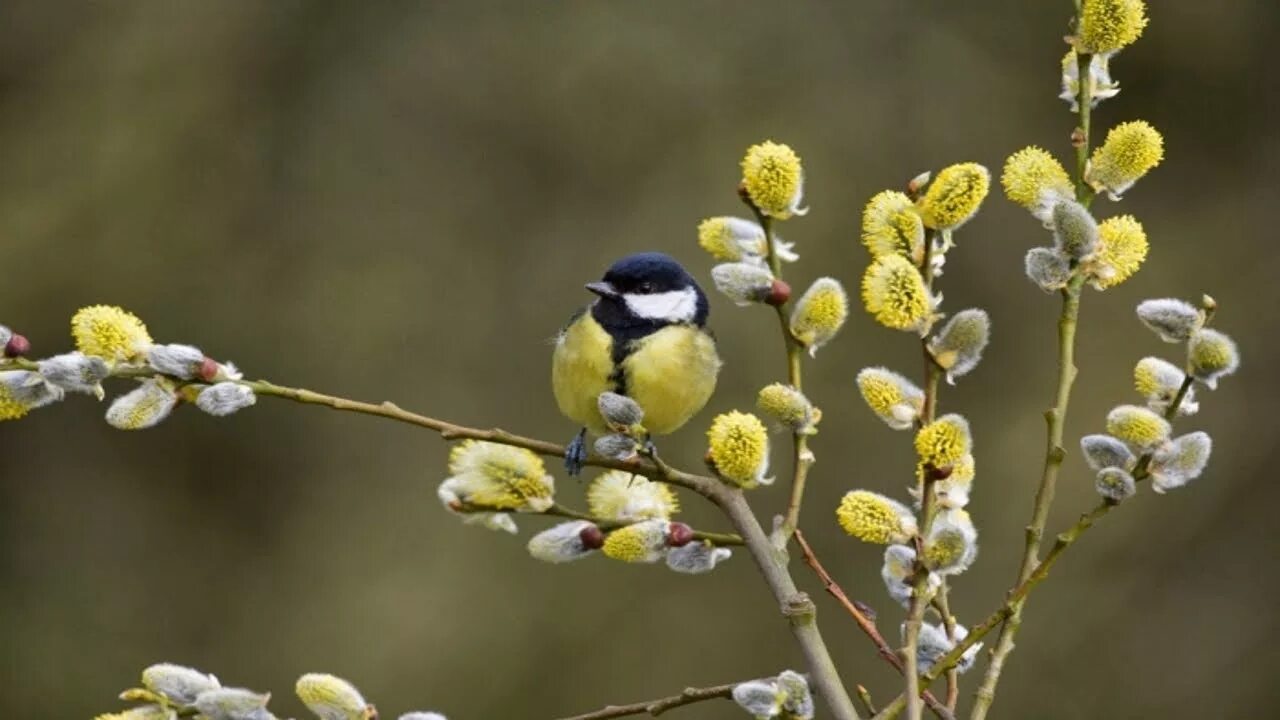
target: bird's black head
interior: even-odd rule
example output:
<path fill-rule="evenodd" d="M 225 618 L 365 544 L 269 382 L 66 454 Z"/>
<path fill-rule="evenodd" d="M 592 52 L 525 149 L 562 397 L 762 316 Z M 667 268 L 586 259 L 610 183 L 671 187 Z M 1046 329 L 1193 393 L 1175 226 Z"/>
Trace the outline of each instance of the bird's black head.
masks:
<path fill-rule="evenodd" d="M 662 253 L 650 252 L 628 256 L 614 263 L 599 282 L 589 283 L 586 288 L 600 297 L 591 310 L 594 318 L 607 328 L 645 327 L 650 326 L 655 328 L 670 324 L 687 323 L 702 326 L 710 313 L 707 298 L 695 281 L 683 267 L 671 257 Z"/>

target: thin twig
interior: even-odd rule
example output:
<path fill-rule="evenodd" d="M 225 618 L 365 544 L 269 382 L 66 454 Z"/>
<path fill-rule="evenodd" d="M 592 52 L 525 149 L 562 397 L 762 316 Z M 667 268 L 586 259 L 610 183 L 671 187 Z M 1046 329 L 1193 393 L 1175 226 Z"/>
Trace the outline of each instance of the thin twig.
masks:
<path fill-rule="evenodd" d="M 817 576 L 827 592 L 832 595 L 853 618 L 860 628 L 871 640 L 876 647 L 878 654 L 901 674 L 905 671 L 902 660 L 879 631 L 874 619 L 861 610 L 848 596 L 820 562 L 801 530 L 797 529 L 793 537 L 800 548 L 803 559 Z M 923 695 L 925 702 L 934 714 L 946 720 L 954 716 L 933 694 L 926 691 Z"/>
<path fill-rule="evenodd" d="M 924 365 L 924 389 L 925 395 L 920 422 L 921 427 L 935 420 L 938 412 L 940 383 L 942 372 L 930 349 L 927 337 L 920 339 Z M 944 576 L 933 598 L 942 616 L 943 625 L 949 641 L 955 643 L 955 621 L 949 610 L 949 580 Z M 928 291 L 932 296 L 935 280 L 932 256 L 935 237 L 932 232 L 926 235 L 921 272 Z M 948 673 L 947 680 L 946 708 L 953 713 L 958 703 L 958 671 L 953 670 Z M 937 507 L 921 505 L 925 521 L 921 536 L 926 538 Z M 950 231 L 943 231 L 942 240 L 944 248 L 951 245 Z M 917 570 L 927 576 L 928 570 L 921 565 Z"/>
<path fill-rule="evenodd" d="M 793 430 L 793 469 L 790 495 L 782 523 L 778 526 L 776 542 L 779 548 L 784 546 L 797 527 L 809 470 L 815 459 L 807 446 L 808 434 Z M 798 391 L 802 391 L 802 369 L 803 347 L 790 330 L 788 303 L 774 305 L 786 353 L 789 384 Z M 778 281 L 782 281 L 782 264 L 775 245 L 776 240 L 773 229 L 772 218 L 765 215 L 748 199 L 744 198 L 765 233 L 767 254 L 766 259 L 773 277 Z"/>
<path fill-rule="evenodd" d="M 611 705 L 594 712 L 566 717 L 559 720 L 596 720 L 646 714 L 656 717 L 668 710 L 708 700 L 731 698 L 733 690 L 740 682 L 702 688 L 687 688 L 677 695 L 625 705 Z"/>

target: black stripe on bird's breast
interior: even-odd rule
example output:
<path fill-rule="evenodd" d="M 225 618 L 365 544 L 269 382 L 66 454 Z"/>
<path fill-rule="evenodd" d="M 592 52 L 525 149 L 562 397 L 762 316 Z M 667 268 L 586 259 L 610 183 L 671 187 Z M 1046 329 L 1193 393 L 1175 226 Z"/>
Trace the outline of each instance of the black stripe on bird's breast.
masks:
<path fill-rule="evenodd" d="M 613 369 L 609 379 L 614 385 L 614 392 L 623 395 L 629 394 L 624 362 L 637 348 L 640 340 L 668 325 L 648 322 L 642 325 L 630 325 L 622 327 L 612 327 L 604 326 L 613 340 L 611 349 Z"/>

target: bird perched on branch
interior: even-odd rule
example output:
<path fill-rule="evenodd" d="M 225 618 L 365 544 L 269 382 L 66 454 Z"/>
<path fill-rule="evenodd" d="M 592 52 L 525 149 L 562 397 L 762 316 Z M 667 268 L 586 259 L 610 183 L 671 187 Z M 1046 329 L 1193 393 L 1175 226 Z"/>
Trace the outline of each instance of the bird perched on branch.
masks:
<path fill-rule="evenodd" d="M 706 327 L 709 310 L 707 298 L 694 279 L 678 262 L 664 254 L 653 252 L 627 256 L 611 266 L 600 281 L 588 283 L 585 288 L 597 296 L 594 302 L 574 316 L 556 338 L 551 381 L 559 409 L 582 428 L 566 450 L 566 467 L 572 476 L 579 473 L 587 455 L 585 440 L 587 432 L 599 435 L 610 430 L 597 405 L 600 393 L 611 392 L 631 398 L 643 409 L 643 426 L 649 434 L 668 434 L 680 428 L 705 406 L 713 391 L 721 364 L 712 335 Z"/>

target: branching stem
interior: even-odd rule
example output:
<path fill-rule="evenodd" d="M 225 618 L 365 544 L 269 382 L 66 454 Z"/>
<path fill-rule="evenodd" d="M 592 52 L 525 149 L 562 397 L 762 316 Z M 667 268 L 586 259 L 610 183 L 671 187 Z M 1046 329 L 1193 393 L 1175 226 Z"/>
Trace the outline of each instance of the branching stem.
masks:
<path fill-rule="evenodd" d="M 563 718 L 559 720 L 601 720 L 636 715 L 648 715 L 656 717 L 671 709 L 709 700 L 731 698 L 733 689 L 740 683 L 732 683 L 716 686 L 700 688 L 689 687 L 677 695 L 625 705 L 611 705 L 593 712 Z"/>

